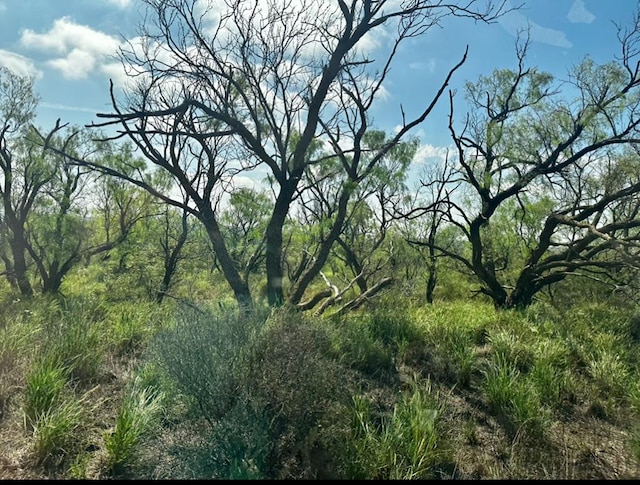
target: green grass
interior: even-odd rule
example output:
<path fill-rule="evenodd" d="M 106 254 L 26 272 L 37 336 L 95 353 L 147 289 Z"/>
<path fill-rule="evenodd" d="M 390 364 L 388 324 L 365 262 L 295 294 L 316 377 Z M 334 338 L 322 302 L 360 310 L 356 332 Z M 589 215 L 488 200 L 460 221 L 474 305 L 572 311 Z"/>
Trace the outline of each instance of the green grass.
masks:
<path fill-rule="evenodd" d="M 37 463 L 49 467 L 58 465 L 73 456 L 82 440 L 82 430 L 87 423 L 87 417 L 91 415 L 91 396 L 95 388 L 89 390 L 79 397 L 69 385 L 71 377 L 69 370 L 63 366 L 58 355 L 49 353 L 33 361 L 33 367 L 26 377 L 23 411 L 25 429 L 31 433 L 34 457 Z"/>
<path fill-rule="evenodd" d="M 33 368 L 26 378 L 26 383 L 24 401 L 24 408 L 25 422 L 28 427 L 33 427 L 39 422 L 42 417 L 48 415 L 51 409 L 57 405 L 68 382 L 68 371 L 55 356 L 48 355 L 36 361 Z"/>
<path fill-rule="evenodd" d="M 68 456 L 72 456 L 78 443 L 79 429 L 83 426 L 86 416 L 86 410 L 84 400 L 79 400 L 71 395 L 60 400 L 43 412 L 32 422 L 33 430 L 33 446 L 36 459 L 38 463 L 51 466 L 57 464 L 57 461 L 62 461 Z"/>
<path fill-rule="evenodd" d="M 381 479 L 404 480 L 441 478 L 438 474 L 439 468 L 450 460 L 450 452 L 447 448 L 441 422 L 443 409 L 437 394 L 433 393 L 428 382 L 420 382 L 414 379 L 410 390 L 400 396 L 391 413 L 380 418 L 376 417 L 368 400 L 362 396 L 354 396 L 354 434 L 351 439 L 354 456 L 352 473 L 359 479 Z"/>
<path fill-rule="evenodd" d="M 130 463 L 135 456 L 136 448 L 144 436 L 152 431 L 157 425 L 157 421 L 163 409 L 163 393 L 151 387 L 145 387 L 141 378 L 136 378 L 126 393 L 117 415 L 114 429 L 104 434 L 105 447 L 107 454 L 107 470 L 117 476 L 125 466 Z"/>
<path fill-rule="evenodd" d="M 148 301 L 114 301 L 76 295 L 64 298 L 9 302 L 0 312 L 0 392 L 3 432 L 16 416 L 25 422 L 15 448 L 28 438 L 37 472 L 60 478 L 95 478 L 100 469 L 109 478 L 137 479 L 147 476 L 171 479 L 209 478 L 222 479 L 387 479 L 584 477 L 598 469 L 592 444 L 600 441 L 582 436 L 603 427 L 624 438 L 625 460 L 640 460 L 640 354 L 633 336 L 633 312 L 594 304 L 568 310 L 537 303 L 524 311 L 500 311 L 482 302 L 438 302 L 429 306 L 398 306 L 393 297 L 344 316 L 312 316 L 283 308 L 249 315 L 216 306 L 177 305 L 174 299 L 160 307 Z"/>

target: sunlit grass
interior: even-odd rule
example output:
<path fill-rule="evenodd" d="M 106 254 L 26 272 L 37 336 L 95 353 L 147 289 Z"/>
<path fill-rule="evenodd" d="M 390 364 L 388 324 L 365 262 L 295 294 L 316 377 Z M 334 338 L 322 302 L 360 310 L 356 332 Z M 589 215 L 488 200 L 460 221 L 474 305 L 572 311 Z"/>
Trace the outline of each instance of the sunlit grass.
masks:
<path fill-rule="evenodd" d="M 141 379 L 136 378 L 126 393 L 116 418 L 115 426 L 113 430 L 104 434 L 105 447 L 107 454 L 107 467 L 110 472 L 116 474 L 127 464 L 131 461 L 135 454 L 136 448 L 144 435 L 148 433 L 156 426 L 156 422 L 163 408 L 163 401 L 164 397 L 161 391 L 156 390 L 151 387 L 144 387 Z"/>
<path fill-rule="evenodd" d="M 436 393 L 432 392 L 429 382 L 421 382 L 414 380 L 410 390 L 401 396 L 390 414 L 382 416 L 379 424 L 366 397 L 362 396 L 354 396 L 354 433 L 351 442 L 354 452 L 354 473 L 361 479 L 383 479 L 402 480 L 440 478 L 437 474 L 439 468 L 447 465 L 451 457 L 446 445 L 444 433 L 441 427 L 441 419 L 443 408 Z"/>
<path fill-rule="evenodd" d="M 56 459 L 63 459 L 65 455 L 73 454 L 73 448 L 79 438 L 77 430 L 83 426 L 86 415 L 85 403 L 72 396 L 67 396 L 38 415 L 37 419 L 32 423 L 33 429 L 33 440 L 34 452 L 38 463 L 49 464 L 54 464 Z"/>

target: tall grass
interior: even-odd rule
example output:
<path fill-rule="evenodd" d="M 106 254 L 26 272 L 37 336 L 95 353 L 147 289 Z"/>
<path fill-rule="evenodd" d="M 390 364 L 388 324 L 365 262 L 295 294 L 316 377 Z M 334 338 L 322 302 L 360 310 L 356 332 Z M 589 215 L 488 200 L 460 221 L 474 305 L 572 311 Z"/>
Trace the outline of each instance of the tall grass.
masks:
<path fill-rule="evenodd" d="M 14 303 L 6 300 L 0 301 L 3 311 L 0 317 L 0 419 L 3 418 L 11 400 L 24 385 L 24 373 L 29 364 L 29 359 L 38 340 L 37 336 L 41 328 L 38 322 L 31 321 L 30 313 L 16 307 Z"/>
<path fill-rule="evenodd" d="M 70 377 L 69 370 L 63 366 L 56 354 L 47 354 L 35 360 L 31 371 L 26 378 L 23 413 L 26 429 L 32 433 L 34 455 L 38 463 L 50 466 L 63 461 L 73 454 L 75 449 L 82 440 L 80 431 L 86 424 L 86 419 L 91 410 L 90 398 L 95 388 L 89 390 L 79 397 L 75 394 L 73 389 L 68 386 Z"/>
<path fill-rule="evenodd" d="M 167 318 L 166 314 L 171 311 L 171 306 L 167 304 L 159 307 L 155 302 L 147 301 L 125 301 L 112 304 L 107 311 L 105 317 L 105 331 L 109 348 L 116 355 L 134 354 L 143 350 L 147 342 L 160 327 Z"/>
<path fill-rule="evenodd" d="M 56 405 L 61 398 L 64 389 L 68 380 L 68 370 L 62 365 L 57 357 L 52 355 L 46 355 L 40 359 L 35 361 L 33 368 L 26 378 L 26 383 L 24 401 L 24 414 L 27 427 L 32 427 Z"/>
<path fill-rule="evenodd" d="M 71 395 L 65 397 L 40 414 L 32 423 L 33 429 L 33 443 L 35 456 L 39 464 L 54 465 L 72 455 L 80 440 L 79 431 L 84 424 L 86 416 L 86 404 L 84 399 L 78 399 Z"/>
<path fill-rule="evenodd" d="M 104 357 L 104 341 L 102 321 L 103 312 L 98 301 L 85 297 L 65 298 L 54 300 L 51 310 L 43 327 L 43 335 L 47 337 L 43 344 L 43 351 L 59 361 L 61 365 L 68 370 L 70 379 L 80 382 L 88 382 L 94 380 L 97 376 Z"/>
<path fill-rule="evenodd" d="M 136 449 L 143 437 L 152 431 L 157 424 L 157 420 L 163 408 L 163 393 L 151 387 L 145 387 L 141 378 L 137 377 L 127 391 L 117 415 L 114 429 L 104 434 L 105 447 L 107 454 L 107 468 L 112 474 L 116 475 L 120 473 L 126 465 L 130 463 L 135 456 Z"/>
<path fill-rule="evenodd" d="M 375 416 L 370 403 L 365 396 L 354 396 L 354 433 L 350 440 L 353 451 L 352 478 L 405 480 L 442 478 L 438 472 L 449 465 L 452 457 L 451 452 L 447 447 L 444 432 L 441 425 L 443 409 L 437 394 L 432 393 L 429 382 L 421 383 L 415 377 L 410 390 L 401 395 L 390 415 Z"/>

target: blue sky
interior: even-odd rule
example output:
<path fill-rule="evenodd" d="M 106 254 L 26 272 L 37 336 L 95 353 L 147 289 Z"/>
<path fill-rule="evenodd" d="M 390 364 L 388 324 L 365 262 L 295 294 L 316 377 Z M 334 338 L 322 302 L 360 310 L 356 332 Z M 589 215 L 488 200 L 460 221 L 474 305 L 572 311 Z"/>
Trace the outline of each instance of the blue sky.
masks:
<path fill-rule="evenodd" d="M 614 23 L 630 22 L 638 4 L 636 0 L 509 0 L 512 6 L 523 4 L 522 8 L 507 15 L 492 25 L 475 24 L 468 20 L 455 19 L 429 31 L 425 36 L 406 43 L 400 52 L 385 86 L 387 97 L 375 109 L 375 123 L 383 129 L 392 130 L 400 121 L 400 104 L 410 116 L 428 102 L 450 68 L 458 62 L 465 48 L 469 44 L 468 60 L 455 77 L 451 87 L 458 88 L 482 74 L 489 75 L 494 68 L 516 68 L 514 43 L 517 30 L 530 26 L 532 42 L 528 56 L 529 63 L 563 78 L 570 67 L 589 55 L 597 62 L 606 62 L 620 52 Z M 109 77 L 116 82 L 121 74 L 120 64 L 111 57 L 120 43 L 137 35 L 137 27 L 142 17 L 137 0 L 0 0 L 0 64 L 17 72 L 36 76 L 35 88 L 41 99 L 37 123 L 46 130 L 59 118 L 64 122 L 81 125 L 97 120 L 94 113 L 109 111 Z M 450 143 L 446 129 L 447 99 L 417 133 L 422 141 L 421 157 L 426 160 Z"/>

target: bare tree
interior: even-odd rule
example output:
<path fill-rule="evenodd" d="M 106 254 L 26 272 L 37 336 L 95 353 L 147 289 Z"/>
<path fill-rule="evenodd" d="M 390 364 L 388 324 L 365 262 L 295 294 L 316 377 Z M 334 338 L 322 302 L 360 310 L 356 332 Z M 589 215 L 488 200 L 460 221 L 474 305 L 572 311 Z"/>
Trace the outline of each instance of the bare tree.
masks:
<path fill-rule="evenodd" d="M 446 248 L 447 252 L 453 251 L 451 236 L 445 237 L 443 229 L 447 220 L 447 201 L 450 193 L 458 189 L 460 184 L 455 178 L 455 168 L 451 165 L 448 152 L 442 164 L 435 163 L 425 166 L 417 188 L 412 196 L 403 199 L 393 205 L 392 209 L 393 219 L 403 221 L 401 229 L 406 241 L 418 250 L 426 250 L 424 257 L 426 277 L 425 299 L 427 303 L 433 303 L 438 277 L 438 259 L 445 255 L 437 248 Z M 422 205 L 426 200 L 426 207 Z"/>
<path fill-rule="evenodd" d="M 578 275 L 621 285 L 624 268 L 640 268 L 640 158 L 638 150 L 640 118 L 640 64 L 638 46 L 640 23 L 637 14 L 630 29 L 618 29 L 623 52 L 620 58 L 599 66 L 588 57 L 570 72 L 568 81 L 555 85 L 550 75 L 524 65 L 529 40 L 517 43 L 517 70 L 496 70 L 492 76 L 466 86 L 472 110 L 459 131 L 454 125 L 453 96 L 450 92 L 450 132 L 456 148 L 456 156 L 446 177 L 424 185 L 443 184 L 449 188 L 419 210 L 443 217 L 468 243 L 468 251 L 454 251 L 431 241 L 421 242 L 461 263 L 482 282 L 480 291 L 490 297 L 499 308 L 527 307 L 539 291 L 570 276 Z M 572 101 L 561 96 L 563 86 L 578 94 Z"/>
<path fill-rule="evenodd" d="M 189 197 L 188 211 L 205 224 L 222 270 L 240 305 L 253 305 L 249 284 L 234 264 L 219 227 L 220 197 L 223 192 L 233 190 L 235 176 L 258 169 L 267 171 L 273 183 L 274 197 L 270 217 L 265 231 L 267 292 L 270 305 L 283 303 L 283 226 L 307 168 L 324 163 L 326 155 L 315 157 L 313 146 L 322 142 L 338 158 L 351 186 L 361 183 L 392 148 L 428 116 L 457 68 L 465 61 L 466 52 L 453 67 L 426 106 L 409 120 L 402 111 L 401 129 L 374 153 L 366 153 L 362 140 L 370 125 L 368 112 L 379 94 L 401 42 L 422 34 L 450 15 L 489 23 L 505 12 L 504 2 L 466 0 L 462 2 L 362 0 L 327 2 L 316 0 L 284 1 L 227 0 L 220 2 L 185 0 L 143 0 L 149 10 L 141 29 L 141 42 L 120 53 L 123 62 L 136 84 L 119 100 L 112 85 L 113 113 L 98 115 L 107 121 L 96 126 L 120 126 L 118 136 L 129 136 L 155 168 L 168 172 Z M 389 36 L 388 46 L 372 59 L 364 41 L 384 29 Z M 320 271 L 322 256 L 309 274 L 301 278 L 290 299 L 298 301 L 305 286 Z M 184 207 L 182 201 L 152 190 L 157 197 L 172 205 Z M 141 173 L 124 178 L 147 189 L 145 176 Z M 82 163 L 115 176 L 121 175 L 96 163 Z M 338 220 L 332 238 L 342 230 Z M 344 191 L 345 203 L 351 191 Z"/>

